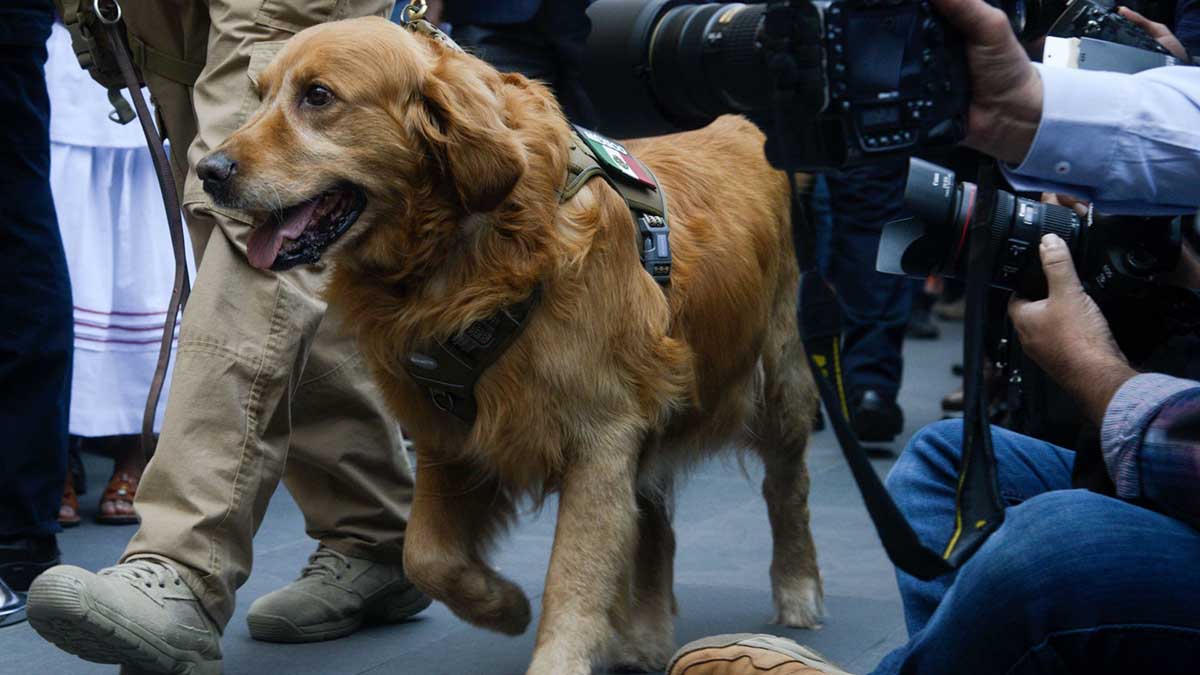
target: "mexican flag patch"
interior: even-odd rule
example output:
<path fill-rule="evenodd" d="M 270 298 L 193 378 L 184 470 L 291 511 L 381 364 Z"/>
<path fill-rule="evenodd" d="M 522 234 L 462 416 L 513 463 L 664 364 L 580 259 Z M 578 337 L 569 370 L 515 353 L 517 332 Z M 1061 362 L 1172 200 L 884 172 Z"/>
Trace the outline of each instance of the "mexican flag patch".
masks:
<path fill-rule="evenodd" d="M 600 134 L 576 125 L 576 129 L 602 164 L 613 173 L 620 175 L 637 184 L 653 189 L 657 189 L 657 185 L 650 171 L 621 144 Z"/>

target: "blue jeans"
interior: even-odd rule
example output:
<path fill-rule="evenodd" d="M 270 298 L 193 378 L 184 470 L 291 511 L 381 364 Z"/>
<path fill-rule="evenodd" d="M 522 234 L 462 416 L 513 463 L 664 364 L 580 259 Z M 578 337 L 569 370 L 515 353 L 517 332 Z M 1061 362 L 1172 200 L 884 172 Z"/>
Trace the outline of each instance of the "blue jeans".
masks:
<path fill-rule="evenodd" d="M 1039 673 L 1195 674 L 1200 663 L 1200 532 L 1183 522 L 1126 502 L 1070 487 L 1074 452 L 997 428 L 993 434 L 1001 494 L 1007 505 L 1005 524 L 955 573 L 927 583 L 897 572 L 910 642 L 886 656 L 875 674 L 970 675 Z M 888 477 L 887 486 L 925 545 L 940 551 L 953 529 L 956 474 L 961 454 L 962 422 L 946 420 L 918 431 Z"/>
<path fill-rule="evenodd" d="M 58 532 L 57 513 L 66 473 L 69 393 L 72 357 L 73 325 L 71 290 L 63 247 L 57 224 L 49 185 L 49 106 L 43 69 L 47 54 L 45 43 L 50 33 L 54 10 L 49 0 L 7 0 L 0 9 L 0 538 L 45 536 Z"/>
<path fill-rule="evenodd" d="M 907 162 L 901 161 L 860 167 L 826 175 L 814 185 L 813 217 L 817 235 L 817 255 L 820 272 L 835 288 L 843 308 L 843 363 L 846 385 L 852 393 L 872 388 L 886 398 L 895 399 L 900 386 L 903 364 L 901 351 L 906 327 L 911 316 L 914 280 L 875 271 L 877 253 L 883 225 L 902 215 Z"/>

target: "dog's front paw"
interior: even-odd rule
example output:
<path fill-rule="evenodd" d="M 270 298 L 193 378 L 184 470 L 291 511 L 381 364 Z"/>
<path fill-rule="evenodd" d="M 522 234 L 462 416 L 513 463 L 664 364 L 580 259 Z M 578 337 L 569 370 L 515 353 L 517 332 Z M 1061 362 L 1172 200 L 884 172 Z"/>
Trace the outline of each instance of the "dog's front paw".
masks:
<path fill-rule="evenodd" d="M 410 581 L 421 591 L 446 605 L 460 618 L 480 627 L 511 635 L 522 634 L 531 622 L 530 603 L 520 588 L 485 565 L 453 563 L 451 556 L 419 555 L 419 548 L 406 549 L 405 570 Z"/>
<path fill-rule="evenodd" d="M 531 620 L 531 607 L 528 599 L 519 586 L 488 568 L 478 567 L 465 570 L 459 579 L 454 597 L 447 599 L 446 604 L 458 615 L 465 620 L 480 627 L 510 635 L 519 635 L 525 631 Z"/>
<path fill-rule="evenodd" d="M 776 608 L 776 613 L 773 623 L 797 628 L 814 629 L 820 627 L 823 614 L 823 600 L 820 580 L 815 577 L 804 577 L 790 583 L 776 583 L 773 591 Z"/>

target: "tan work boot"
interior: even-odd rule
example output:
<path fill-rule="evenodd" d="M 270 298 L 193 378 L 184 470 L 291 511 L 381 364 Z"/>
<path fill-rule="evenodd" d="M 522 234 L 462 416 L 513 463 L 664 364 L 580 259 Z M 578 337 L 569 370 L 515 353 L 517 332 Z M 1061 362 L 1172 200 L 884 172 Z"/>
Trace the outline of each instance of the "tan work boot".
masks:
<path fill-rule="evenodd" d="M 92 662 L 127 666 L 123 673 L 174 673 L 194 675 L 219 675 L 222 671 L 220 633 L 195 596 L 171 565 L 149 559 L 137 559 L 93 573 L 75 566 L 62 565 L 51 568 L 34 580 L 28 595 L 27 614 L 30 625 L 44 638 L 63 650 Z"/>
<path fill-rule="evenodd" d="M 818 654 L 788 639 L 772 635 L 756 634 L 728 634 L 704 638 L 687 644 L 674 655 L 667 671 L 668 675 L 849 675 L 831 664 Z"/>
<path fill-rule="evenodd" d="M 255 601 L 249 609 L 247 621 L 252 638 L 270 642 L 311 642 L 335 639 L 348 635 L 366 623 L 390 623 L 407 619 L 428 607 L 432 601 L 409 582 L 399 564 L 391 565 L 345 555 L 321 545 L 312 555 L 298 580 Z"/>

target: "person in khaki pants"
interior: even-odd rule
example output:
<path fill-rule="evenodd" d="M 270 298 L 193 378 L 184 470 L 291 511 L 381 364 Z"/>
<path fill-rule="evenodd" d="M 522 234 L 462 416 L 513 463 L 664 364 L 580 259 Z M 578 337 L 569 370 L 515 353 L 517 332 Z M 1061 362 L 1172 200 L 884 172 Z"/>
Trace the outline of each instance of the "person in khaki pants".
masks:
<path fill-rule="evenodd" d="M 397 430 L 354 345 L 319 296 L 324 265 L 303 266 L 277 275 L 250 267 L 244 254 L 251 223 L 246 214 L 215 207 L 203 192 L 194 165 L 245 121 L 259 103 L 254 80 L 288 38 L 305 27 L 331 20 L 389 12 L 393 0 L 165 0 L 124 4 L 126 26 L 173 149 L 172 161 L 199 266 L 196 283 L 183 319 L 172 386 L 157 452 L 142 479 L 135 505 L 142 522 L 119 564 L 94 574 L 76 567 L 56 566 L 37 579 L 29 595 L 29 621 L 44 638 L 87 660 L 133 666 L 141 672 L 221 672 L 220 634 L 233 613 L 235 591 L 250 575 L 253 536 L 281 476 L 303 510 L 308 534 L 321 542 L 298 581 L 257 601 L 250 609 L 250 632 L 258 639 L 293 642 L 330 639 L 350 633 L 366 620 L 402 620 L 430 603 L 406 581 L 401 566 L 404 530 L 412 492 L 411 472 Z"/>

